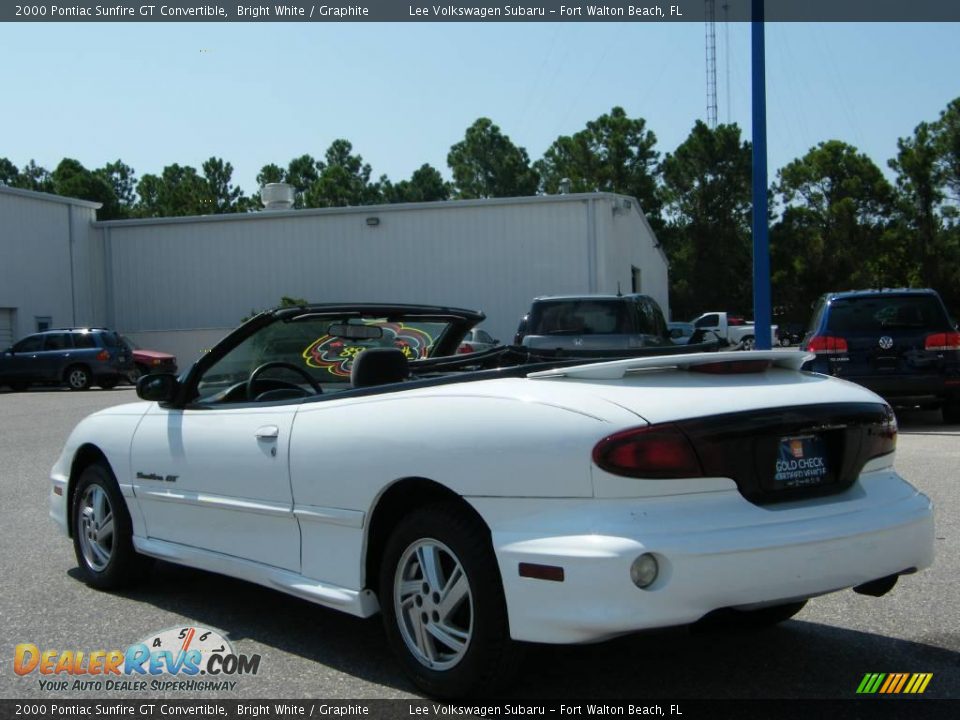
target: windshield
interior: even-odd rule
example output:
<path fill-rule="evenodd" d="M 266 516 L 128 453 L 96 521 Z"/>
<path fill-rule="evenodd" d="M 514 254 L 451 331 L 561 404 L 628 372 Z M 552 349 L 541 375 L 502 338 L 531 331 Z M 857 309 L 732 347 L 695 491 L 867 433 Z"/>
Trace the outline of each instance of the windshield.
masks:
<path fill-rule="evenodd" d="M 349 383 L 352 364 L 357 355 L 369 348 L 394 347 L 400 349 L 410 361 L 429 357 L 432 348 L 449 326 L 446 322 L 417 322 L 324 315 L 314 315 L 301 319 L 275 322 L 261 329 L 239 344 L 205 372 L 198 385 L 198 394 L 201 399 L 208 398 L 248 379 L 253 371 L 265 363 L 278 362 L 293 366 L 311 377 L 316 383 Z M 337 325 L 365 326 L 379 328 L 379 337 L 367 338 L 344 337 L 330 332 Z M 304 384 L 304 377 L 298 373 L 280 368 L 284 380 L 298 384 Z"/>

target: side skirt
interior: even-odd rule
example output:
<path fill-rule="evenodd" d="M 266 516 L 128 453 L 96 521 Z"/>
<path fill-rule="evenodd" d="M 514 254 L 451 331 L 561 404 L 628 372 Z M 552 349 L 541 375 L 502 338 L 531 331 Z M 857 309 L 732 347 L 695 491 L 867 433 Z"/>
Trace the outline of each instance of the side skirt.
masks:
<path fill-rule="evenodd" d="M 296 573 L 243 559 L 166 541 L 135 536 L 132 541 L 137 552 L 166 561 L 233 577 L 287 593 L 315 603 L 365 619 L 379 612 L 379 603 L 374 593 L 366 589 L 359 591 L 321 582 Z"/>

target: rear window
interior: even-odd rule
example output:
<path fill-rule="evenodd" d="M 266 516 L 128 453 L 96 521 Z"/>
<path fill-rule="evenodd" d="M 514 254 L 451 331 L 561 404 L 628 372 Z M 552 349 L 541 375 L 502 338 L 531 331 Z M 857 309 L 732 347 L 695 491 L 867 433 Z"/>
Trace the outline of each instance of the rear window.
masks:
<path fill-rule="evenodd" d="M 948 324 L 942 305 L 934 295 L 893 296 L 895 295 L 840 298 L 831 302 L 827 320 L 827 331 L 837 333 L 878 332 L 898 330 L 908 330 L 945 329 Z"/>
<path fill-rule="evenodd" d="M 632 332 L 625 302 L 614 300 L 560 300 L 535 303 L 530 316 L 527 332 L 534 335 L 591 334 L 612 334 Z M 640 332 L 651 333 L 650 329 L 641 329 Z"/>
<path fill-rule="evenodd" d="M 110 331 L 101 333 L 101 337 L 103 338 L 103 342 L 106 347 L 113 348 L 117 348 L 121 346 L 120 340 L 118 336 L 115 332 Z"/>

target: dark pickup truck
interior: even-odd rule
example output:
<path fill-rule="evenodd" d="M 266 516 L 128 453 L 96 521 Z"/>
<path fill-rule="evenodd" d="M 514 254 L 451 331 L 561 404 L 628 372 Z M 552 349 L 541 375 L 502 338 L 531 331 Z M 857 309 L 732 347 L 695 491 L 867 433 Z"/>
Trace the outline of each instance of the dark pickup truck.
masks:
<path fill-rule="evenodd" d="M 535 298 L 529 311 L 521 321 L 514 339 L 514 345 L 522 346 L 535 353 L 576 357 L 624 357 L 636 354 L 667 354 L 717 350 L 717 343 L 699 343 L 691 345 L 678 345 L 671 340 L 662 310 L 653 298 L 639 294 L 621 295 L 592 295 L 548 296 Z"/>

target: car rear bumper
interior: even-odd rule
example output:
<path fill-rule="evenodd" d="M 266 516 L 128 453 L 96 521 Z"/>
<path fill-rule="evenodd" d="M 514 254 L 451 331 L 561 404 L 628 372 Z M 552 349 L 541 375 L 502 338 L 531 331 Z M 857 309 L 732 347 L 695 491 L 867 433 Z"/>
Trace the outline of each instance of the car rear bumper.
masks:
<path fill-rule="evenodd" d="M 849 376 L 841 375 L 840 377 L 863 386 L 888 400 L 915 400 L 920 402 L 926 399 L 944 399 L 956 397 L 960 397 L 960 377 L 950 378 L 939 375 L 900 375 Z"/>
<path fill-rule="evenodd" d="M 552 643 L 590 642 L 649 628 L 691 623 L 716 609 L 781 603 L 848 588 L 897 573 L 927 567 L 933 560 L 933 521 L 930 500 L 888 469 L 863 475 L 857 483 L 842 495 L 777 505 L 759 506 L 747 502 L 736 490 L 646 499 L 571 501 L 499 499 L 470 499 L 490 525 L 506 596 L 512 636 L 519 640 Z M 630 577 L 630 564 L 642 553 L 653 553 L 661 570 L 655 582 L 647 589 L 636 588 Z M 562 582 L 519 576 L 520 562 L 564 568 Z"/>

